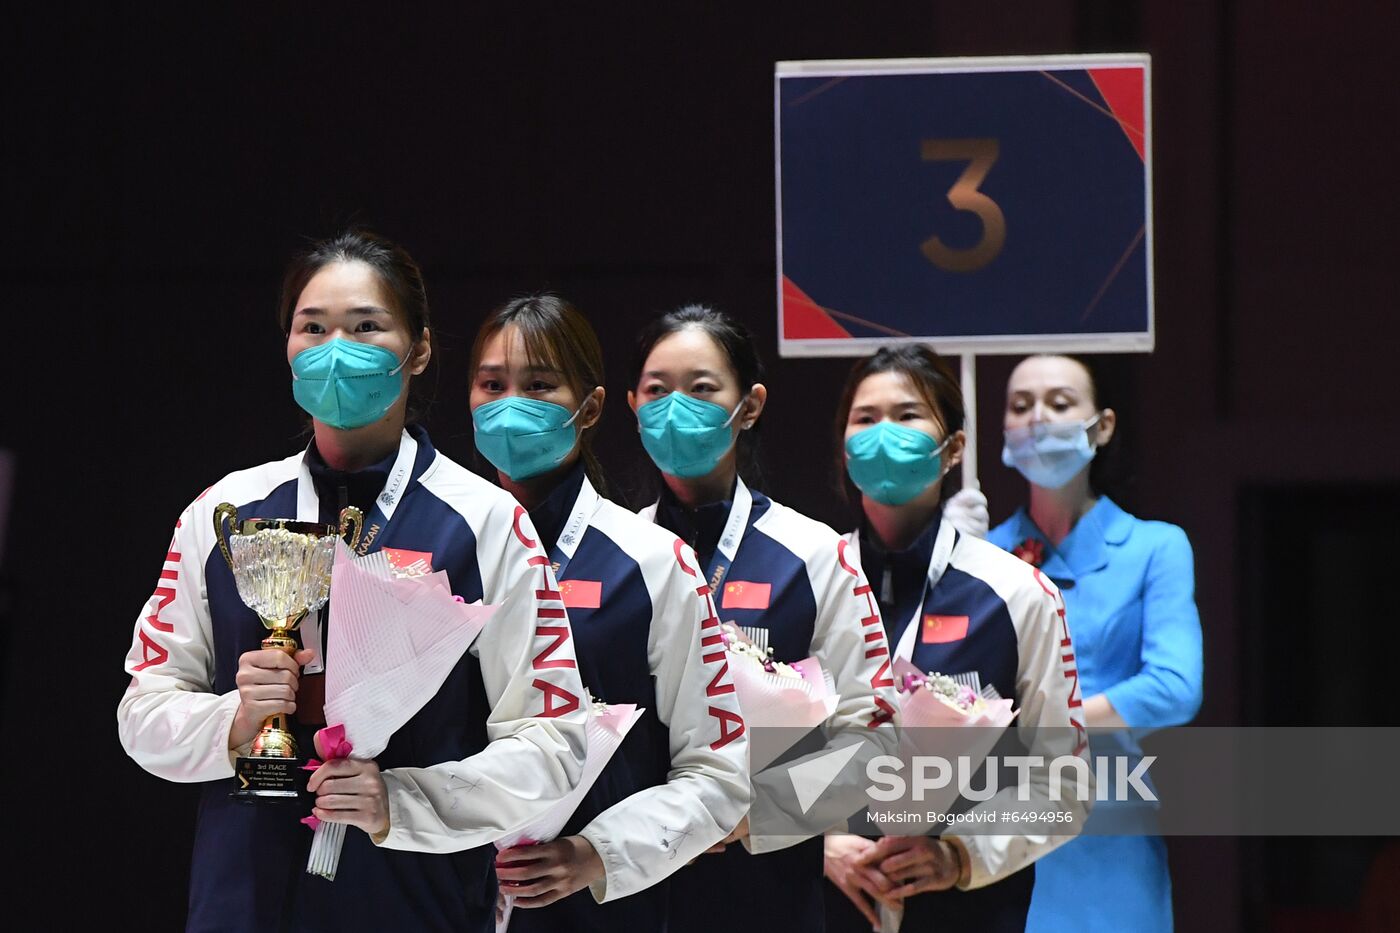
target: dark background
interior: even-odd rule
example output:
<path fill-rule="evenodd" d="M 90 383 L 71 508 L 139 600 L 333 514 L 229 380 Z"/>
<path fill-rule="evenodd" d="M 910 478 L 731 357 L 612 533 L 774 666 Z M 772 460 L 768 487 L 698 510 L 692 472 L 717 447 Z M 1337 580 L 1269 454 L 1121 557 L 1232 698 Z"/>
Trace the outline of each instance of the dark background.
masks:
<path fill-rule="evenodd" d="M 3 794 L 10 896 L 45 906 L 53 924 L 177 927 L 183 915 L 194 792 L 147 776 L 121 753 L 113 720 L 135 615 L 154 585 L 177 513 L 226 471 L 286 455 L 301 444 L 274 307 L 282 264 L 303 239 L 363 219 L 406 244 L 426 268 L 443 373 L 429 425 L 445 453 L 473 463 L 462 364 L 481 314 L 512 294 L 553 287 L 585 309 L 608 349 L 610 406 L 602 431 L 603 460 L 621 476 L 642 456 L 622 400 L 632 337 L 646 316 L 686 300 L 712 300 L 750 322 L 772 368 L 765 428 L 770 492 L 838 526 L 847 522 L 831 489 L 830 421 L 846 361 L 775 358 L 771 66 L 780 59 L 1147 50 L 1153 57 L 1158 351 L 1110 365 L 1131 510 L 1184 525 L 1195 545 L 1208 674 L 1201 723 L 1394 724 L 1395 613 L 1380 597 L 1393 584 L 1400 496 L 1396 299 L 1400 10 L 1393 2 L 1125 2 L 1111 1 L 806 3 L 461 5 L 453 12 L 328 5 L 242 6 L 226 15 L 99 6 L 65 12 L 12 11 L 7 26 L 4 143 L 6 391 L 0 445 L 16 452 L 16 489 L 4 561 Z M 1353 929 L 1363 877 L 1380 840 L 1173 839 L 1171 847 L 1180 930 Z M 1024 498 L 1025 484 L 998 464 L 1001 389 L 1013 360 L 981 360 L 983 485 L 998 521 Z"/>

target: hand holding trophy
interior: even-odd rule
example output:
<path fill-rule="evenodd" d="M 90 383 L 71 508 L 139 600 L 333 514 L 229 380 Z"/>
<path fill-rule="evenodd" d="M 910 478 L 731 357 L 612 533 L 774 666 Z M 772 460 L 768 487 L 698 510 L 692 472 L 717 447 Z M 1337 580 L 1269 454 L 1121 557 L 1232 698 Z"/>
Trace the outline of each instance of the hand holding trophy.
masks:
<path fill-rule="evenodd" d="M 236 506 L 224 502 L 215 508 L 213 518 L 219 547 L 232 572 L 241 600 L 256 613 L 271 634 L 260 643 L 263 649 L 277 649 L 293 656 L 299 647 L 294 632 L 305 615 L 324 606 L 329 597 L 336 538 L 346 536 L 351 547 L 355 547 L 363 527 L 363 514 L 352 506 L 341 511 L 339 526 L 282 519 L 238 519 Z M 297 746 L 282 713 L 269 717 L 252 743 L 251 754 L 237 759 L 236 772 L 240 787 L 231 796 L 246 800 L 296 798 L 301 780 Z"/>

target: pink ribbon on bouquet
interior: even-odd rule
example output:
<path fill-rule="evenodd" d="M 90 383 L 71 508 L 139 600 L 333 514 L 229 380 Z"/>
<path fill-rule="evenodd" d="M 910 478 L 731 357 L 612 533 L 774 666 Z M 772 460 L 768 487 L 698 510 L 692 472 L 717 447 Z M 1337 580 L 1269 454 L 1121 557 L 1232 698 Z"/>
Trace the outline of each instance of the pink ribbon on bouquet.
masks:
<path fill-rule="evenodd" d="M 543 844 L 542 840 L 537 840 L 527 837 L 525 837 L 514 843 L 510 848 L 535 846 Z M 520 882 L 502 882 L 501 887 L 519 886 Z M 501 851 L 506 850 L 499 850 L 497 854 L 496 865 L 502 864 L 499 857 Z"/>
<path fill-rule="evenodd" d="M 317 752 L 325 757 L 326 761 L 348 758 L 353 751 L 353 745 L 346 739 L 344 725 L 338 724 L 322 728 L 316 733 L 314 740 Z M 299 821 L 314 830 L 319 827 L 321 821 L 312 814 Z M 313 757 L 301 769 L 314 772 L 322 766 L 324 762 Z"/>
<path fill-rule="evenodd" d="M 504 905 L 501 918 L 495 925 L 496 933 L 506 933 L 514 907 L 514 896 L 508 893 L 509 889 L 524 884 L 524 882 L 499 882 L 500 889 L 499 893 L 504 899 Z M 500 860 L 500 853 L 516 847 L 529 847 L 543 844 L 543 841 L 526 836 L 518 840 L 506 848 L 498 848 L 497 858 L 495 863 L 498 867 L 502 864 Z"/>

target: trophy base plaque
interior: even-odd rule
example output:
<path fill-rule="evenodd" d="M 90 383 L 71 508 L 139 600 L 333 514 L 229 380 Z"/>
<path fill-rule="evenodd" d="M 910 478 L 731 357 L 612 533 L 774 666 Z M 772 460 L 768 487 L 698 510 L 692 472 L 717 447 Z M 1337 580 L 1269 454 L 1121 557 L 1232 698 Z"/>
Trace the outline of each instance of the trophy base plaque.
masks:
<path fill-rule="evenodd" d="M 261 801 L 295 800 L 306 791 L 309 772 L 302 770 L 305 761 L 293 758 L 257 757 L 239 757 L 236 761 L 236 777 L 239 787 L 229 795 L 235 799 L 248 802 Z"/>

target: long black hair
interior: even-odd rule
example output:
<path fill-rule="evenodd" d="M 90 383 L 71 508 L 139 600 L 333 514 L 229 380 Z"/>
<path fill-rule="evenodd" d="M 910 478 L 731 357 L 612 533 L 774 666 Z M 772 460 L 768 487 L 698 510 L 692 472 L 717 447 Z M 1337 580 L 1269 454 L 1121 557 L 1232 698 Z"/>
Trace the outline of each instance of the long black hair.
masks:
<path fill-rule="evenodd" d="M 686 329 L 694 329 L 703 332 L 721 349 L 745 395 L 751 386 L 765 381 L 765 368 L 756 348 L 756 343 L 747 327 L 726 313 L 710 305 L 696 303 L 686 305 L 661 315 L 650 322 L 639 334 L 630 374 L 630 388 L 636 390 L 647 359 L 655 346 L 668 336 Z M 745 483 L 753 488 L 760 488 L 762 483 L 759 450 L 760 419 L 748 430 L 740 430 L 736 443 L 736 458 L 738 470 Z"/>

